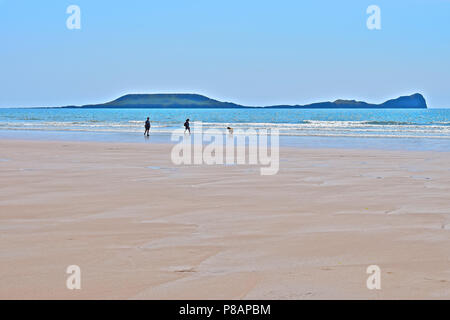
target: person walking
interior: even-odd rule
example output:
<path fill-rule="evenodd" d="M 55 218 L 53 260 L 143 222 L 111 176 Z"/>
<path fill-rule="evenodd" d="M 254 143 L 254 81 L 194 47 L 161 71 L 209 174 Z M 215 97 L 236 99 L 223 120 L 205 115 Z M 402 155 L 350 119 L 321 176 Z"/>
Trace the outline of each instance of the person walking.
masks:
<path fill-rule="evenodd" d="M 186 131 L 188 131 L 190 135 L 190 122 L 189 124 L 190 119 L 186 119 L 186 120 L 184 124 L 185 129 L 184 133 L 186 133 Z"/>
<path fill-rule="evenodd" d="M 151 126 L 150 121 L 148 116 L 147 119 L 145 123 L 145 130 L 144 135 L 149 136 L 149 131 Z"/>

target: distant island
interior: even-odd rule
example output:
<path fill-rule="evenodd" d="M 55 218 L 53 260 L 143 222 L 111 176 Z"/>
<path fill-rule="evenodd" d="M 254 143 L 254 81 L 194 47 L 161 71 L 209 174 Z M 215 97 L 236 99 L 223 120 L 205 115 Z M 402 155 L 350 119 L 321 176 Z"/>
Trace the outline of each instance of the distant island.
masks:
<path fill-rule="evenodd" d="M 278 109 L 300 108 L 305 109 L 352 109 L 369 108 L 378 109 L 376 108 L 391 109 L 416 108 L 426 109 L 427 105 L 424 98 L 421 94 L 417 93 L 409 96 L 404 96 L 384 102 L 380 104 L 372 104 L 361 101 L 351 100 L 337 100 L 333 102 L 322 102 L 303 105 L 284 105 L 262 106 L 245 106 L 229 102 L 223 102 L 209 98 L 205 96 L 197 94 L 129 94 L 107 103 L 78 106 L 66 106 L 62 108 L 255 108 Z"/>

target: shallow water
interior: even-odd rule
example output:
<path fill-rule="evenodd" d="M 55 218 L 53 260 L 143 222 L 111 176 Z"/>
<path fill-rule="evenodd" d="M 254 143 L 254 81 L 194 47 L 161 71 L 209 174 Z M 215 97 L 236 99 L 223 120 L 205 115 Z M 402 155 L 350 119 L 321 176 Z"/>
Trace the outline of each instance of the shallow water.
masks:
<path fill-rule="evenodd" d="M 450 152 L 450 139 L 403 138 L 380 138 L 348 137 L 280 136 L 279 141 L 279 146 L 304 148 L 308 149 L 315 148 L 321 149 L 325 148 L 342 149 L 366 149 L 389 150 L 430 151 L 437 151 Z M 134 133 L 118 133 L 114 132 L 110 133 L 100 132 L 80 132 L 72 131 L 68 132 L 60 131 L 23 131 L 19 134 L 13 130 L 0 130 L 0 139 L 35 140 L 58 141 L 70 141 L 128 143 L 140 143 L 144 144 L 151 143 L 176 143 L 171 138 L 170 134 L 164 133 L 152 133 L 149 138 L 145 138 L 143 135 Z M 244 141 L 248 144 L 248 140 Z"/>
<path fill-rule="evenodd" d="M 318 110 L 306 109 L 273 109 L 269 110 L 259 109 L 99 109 L 23 108 L 2 108 L 0 112 L 0 137 L 28 139 L 99 141 L 130 142 L 170 142 L 170 134 L 177 129 L 183 129 L 183 124 L 186 118 L 191 118 L 193 132 L 198 131 L 200 122 L 204 130 L 213 129 L 225 134 L 228 126 L 234 129 L 235 136 L 242 132 L 253 134 L 265 129 L 278 129 L 281 136 L 279 144 L 300 147 L 395 149 L 450 151 L 450 109 L 404 109 L 400 110 L 378 109 L 359 109 L 355 110 L 343 109 L 322 109 Z M 143 134 L 144 119 L 150 117 L 152 125 L 150 139 L 144 139 Z"/>

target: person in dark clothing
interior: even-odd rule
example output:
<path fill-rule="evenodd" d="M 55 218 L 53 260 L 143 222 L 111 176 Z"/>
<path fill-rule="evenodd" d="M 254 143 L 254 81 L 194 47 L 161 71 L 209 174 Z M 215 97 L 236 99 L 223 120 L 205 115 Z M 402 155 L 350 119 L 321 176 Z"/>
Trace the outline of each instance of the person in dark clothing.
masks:
<path fill-rule="evenodd" d="M 186 120 L 184 124 L 185 130 L 184 132 L 186 133 L 186 131 L 188 131 L 190 135 L 190 126 L 189 121 L 191 120 L 187 119 Z"/>
<path fill-rule="evenodd" d="M 147 119 L 145 123 L 145 130 L 144 135 L 149 136 L 149 131 L 151 126 L 150 123 L 149 117 L 147 117 Z"/>

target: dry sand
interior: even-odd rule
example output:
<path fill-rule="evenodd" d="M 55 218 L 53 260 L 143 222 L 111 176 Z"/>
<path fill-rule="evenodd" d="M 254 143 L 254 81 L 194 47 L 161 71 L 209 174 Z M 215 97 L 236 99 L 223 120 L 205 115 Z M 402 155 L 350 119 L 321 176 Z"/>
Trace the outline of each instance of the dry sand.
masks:
<path fill-rule="evenodd" d="M 82 299 L 339 299 L 450 299 L 450 153 L 402 152 L 367 150 L 309 150 L 282 148 L 279 174 L 272 176 L 260 176 L 258 166 L 176 166 L 170 161 L 170 145 L 60 142 L 43 142 L 0 140 L 0 299 Z M 73 264 L 81 266 L 81 290 L 67 290 L 65 268 Z M 381 268 L 381 290 L 368 290 L 366 268 L 373 263 Z"/>

